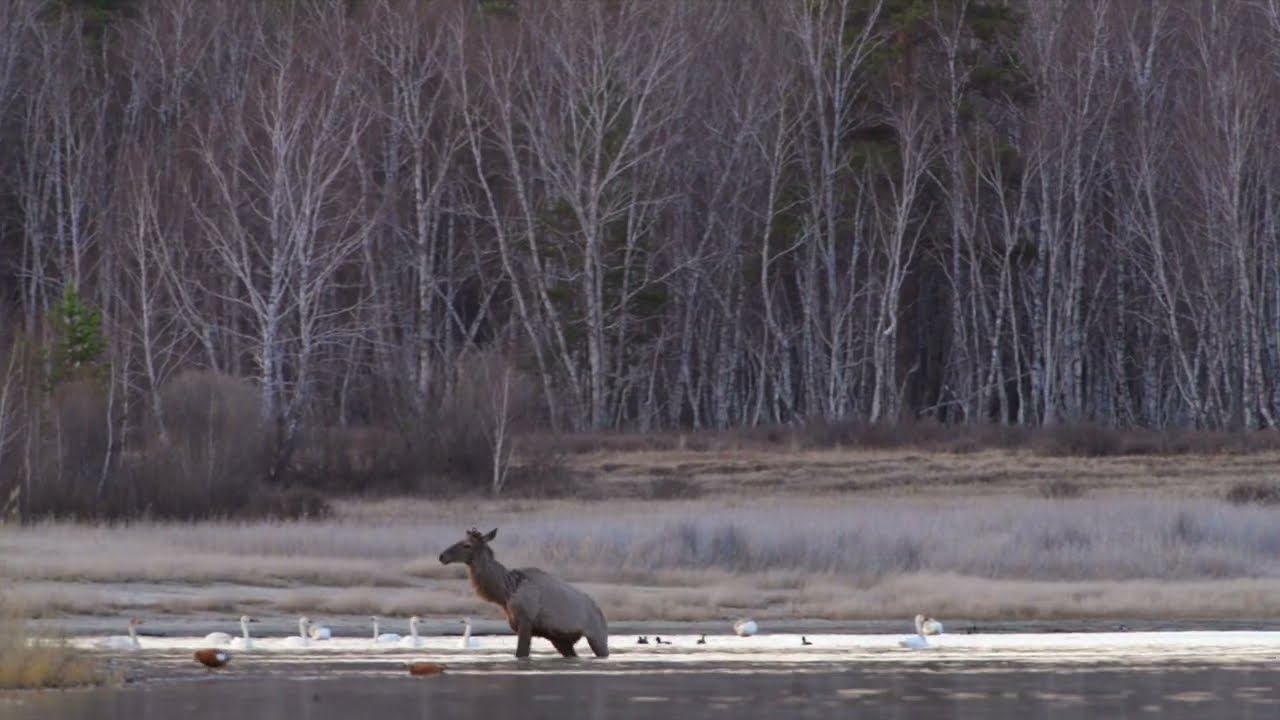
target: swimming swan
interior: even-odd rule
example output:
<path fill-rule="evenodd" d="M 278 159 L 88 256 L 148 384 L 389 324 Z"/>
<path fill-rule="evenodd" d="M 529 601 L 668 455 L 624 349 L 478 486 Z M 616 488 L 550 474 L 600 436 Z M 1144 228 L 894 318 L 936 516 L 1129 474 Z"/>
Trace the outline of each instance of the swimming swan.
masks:
<path fill-rule="evenodd" d="M 479 640 L 471 636 L 472 628 L 470 619 L 465 617 L 460 620 L 465 626 L 463 635 L 460 642 L 460 646 L 464 649 L 480 649 L 480 644 Z"/>
<path fill-rule="evenodd" d="M 931 647 L 925 636 L 928 634 L 937 634 L 941 633 L 941 624 L 920 614 L 917 614 L 914 621 L 916 631 L 916 635 L 905 638 L 899 641 L 899 646 L 905 648 L 918 650 L 923 649 L 927 649 Z"/>
<path fill-rule="evenodd" d="M 240 619 L 240 624 L 242 633 L 241 637 L 232 638 L 231 643 L 232 648 L 248 651 L 253 649 L 253 644 L 249 629 L 248 624 L 253 622 L 257 622 L 257 620 L 246 615 L 242 615 Z"/>
<path fill-rule="evenodd" d="M 422 648 L 422 640 L 419 636 L 418 627 L 421 619 L 415 615 L 409 619 L 410 636 L 401 639 L 400 646 L 408 648 Z"/>
<path fill-rule="evenodd" d="M 330 627 L 316 625 L 312 624 L 309 628 L 308 635 L 313 640 L 328 640 L 332 639 L 332 633 Z"/>
<path fill-rule="evenodd" d="M 214 644 L 223 645 L 230 643 L 233 636 L 225 632 L 218 631 L 207 634 L 204 638 L 206 642 Z"/>
<path fill-rule="evenodd" d="M 124 636 L 112 636 L 104 638 L 95 643 L 95 648 L 104 649 L 130 651 L 141 650 L 141 645 L 136 633 L 136 628 L 144 623 L 141 619 L 135 617 L 130 619 L 128 626 L 128 635 Z"/>
<path fill-rule="evenodd" d="M 382 645 L 389 644 L 397 644 L 401 642 L 401 635 L 394 633 L 379 633 L 379 625 L 377 616 L 370 616 L 373 626 L 372 638 L 374 643 Z"/>
<path fill-rule="evenodd" d="M 310 637 L 308 631 L 312 621 L 307 617 L 304 616 L 299 618 L 298 624 L 299 632 L 298 636 L 289 636 L 284 639 L 284 645 L 287 647 L 305 648 L 310 646 Z"/>
<path fill-rule="evenodd" d="M 921 615 L 917 615 L 916 620 L 919 634 L 924 636 L 939 635 L 943 634 L 943 625 L 938 621 L 930 617 L 926 617 Z"/>

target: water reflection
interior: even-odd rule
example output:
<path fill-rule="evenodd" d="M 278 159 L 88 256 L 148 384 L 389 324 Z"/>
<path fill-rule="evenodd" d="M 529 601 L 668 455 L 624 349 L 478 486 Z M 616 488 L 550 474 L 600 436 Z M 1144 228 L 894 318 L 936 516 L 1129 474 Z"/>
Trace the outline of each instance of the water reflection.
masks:
<path fill-rule="evenodd" d="M 212 720 L 230 717 L 335 720 L 350 718 L 485 718 L 516 716 L 523 718 L 767 718 L 890 717 L 1007 720 L 1038 717 L 1070 719 L 1127 717 L 1272 719 L 1280 715 L 1280 670 L 1265 665 L 1083 669 L 1078 666 L 915 666 L 908 668 L 828 668 L 804 671 L 761 667 L 750 673 L 717 671 L 689 672 L 629 672 L 523 673 L 478 671 L 424 679 L 408 677 L 391 666 L 354 672 L 338 669 L 326 675 L 311 664 L 302 680 L 283 667 L 212 677 L 184 672 L 179 679 L 152 680 L 120 688 L 75 692 L 0 695 L 0 720 L 100 718 L 104 720 Z"/>

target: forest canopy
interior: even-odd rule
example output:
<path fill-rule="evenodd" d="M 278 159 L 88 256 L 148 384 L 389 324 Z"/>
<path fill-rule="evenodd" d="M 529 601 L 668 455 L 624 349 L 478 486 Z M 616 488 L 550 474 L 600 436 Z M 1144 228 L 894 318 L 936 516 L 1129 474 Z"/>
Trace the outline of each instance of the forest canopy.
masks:
<path fill-rule="evenodd" d="M 522 422 L 559 431 L 723 428 L 818 421 L 982 423 L 1250 430 L 1275 426 L 1280 400 L 1280 113 L 1280 2 L 1022 0 L 598 0 L 75 0 L 8 0 L 0 4 L 0 473 L 0 488 L 57 467 L 59 481 L 105 493 L 116 468 L 158 448 L 195 447 L 236 412 L 261 426 L 261 447 L 234 455 L 280 478 L 300 437 L 338 427 L 379 428 L 414 440 L 470 407 L 518 409 Z"/>

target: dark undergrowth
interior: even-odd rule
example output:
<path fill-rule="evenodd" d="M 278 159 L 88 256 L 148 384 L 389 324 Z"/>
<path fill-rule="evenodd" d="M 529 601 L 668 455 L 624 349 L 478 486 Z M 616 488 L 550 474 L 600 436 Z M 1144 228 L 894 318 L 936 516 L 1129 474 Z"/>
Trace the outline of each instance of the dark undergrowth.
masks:
<path fill-rule="evenodd" d="M 842 449 L 903 449 L 949 453 L 969 453 L 990 450 L 1024 451 L 1043 456 L 1102 457 L 1154 455 L 1216 455 L 1280 451 L 1280 433 L 1270 431 L 1244 432 L 1110 428 L 1094 424 L 1064 425 L 1037 429 L 998 425 L 951 425 L 923 421 L 886 425 L 852 422 L 820 422 L 791 426 L 766 426 L 718 431 L 665 431 L 649 433 L 586 433 L 538 438 L 539 442 L 549 443 L 568 453 L 662 451 L 684 450 L 695 451 Z"/>

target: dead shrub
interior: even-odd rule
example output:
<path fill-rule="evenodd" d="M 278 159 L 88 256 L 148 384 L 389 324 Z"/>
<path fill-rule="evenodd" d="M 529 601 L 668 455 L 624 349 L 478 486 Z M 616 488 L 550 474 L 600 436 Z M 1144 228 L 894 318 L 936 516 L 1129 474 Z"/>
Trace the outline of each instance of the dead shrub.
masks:
<path fill-rule="evenodd" d="M 32 637 L 19 608 L 0 595 L 0 690 L 62 688 L 96 685 L 104 681 L 104 675 L 94 660 L 55 639 Z"/>
<path fill-rule="evenodd" d="M 573 470 L 569 465 L 567 455 L 557 444 L 549 442 L 536 442 L 523 437 L 517 449 L 518 453 L 509 471 L 503 494 L 516 497 L 541 498 L 573 497 L 583 499 L 592 497 L 595 490 L 590 474 Z"/>
<path fill-rule="evenodd" d="M 1039 489 L 1039 494 L 1043 497 L 1049 499 L 1073 499 L 1082 497 L 1085 493 L 1083 487 L 1076 483 L 1065 479 L 1053 479 L 1040 484 Z"/>
<path fill-rule="evenodd" d="M 702 488 L 687 475 L 682 474 L 657 477 L 647 487 L 647 498 L 654 500 L 694 499 L 702 496 Z"/>
<path fill-rule="evenodd" d="M 1051 456 L 1075 456 L 1098 457 L 1119 455 L 1122 445 L 1116 432 L 1091 424 L 1053 426 L 1039 431 L 1033 444 L 1040 454 Z"/>
<path fill-rule="evenodd" d="M 292 460 L 289 476 L 291 483 L 329 494 L 348 495 L 403 494 L 417 490 L 421 464 L 415 458 L 415 449 L 407 434 L 377 427 L 336 427 L 332 428 L 315 428 L 304 433 Z"/>
<path fill-rule="evenodd" d="M 1226 493 L 1226 500 L 1236 505 L 1254 504 L 1269 505 L 1280 504 L 1280 483 L 1270 482 L 1240 482 L 1231 486 Z"/>

